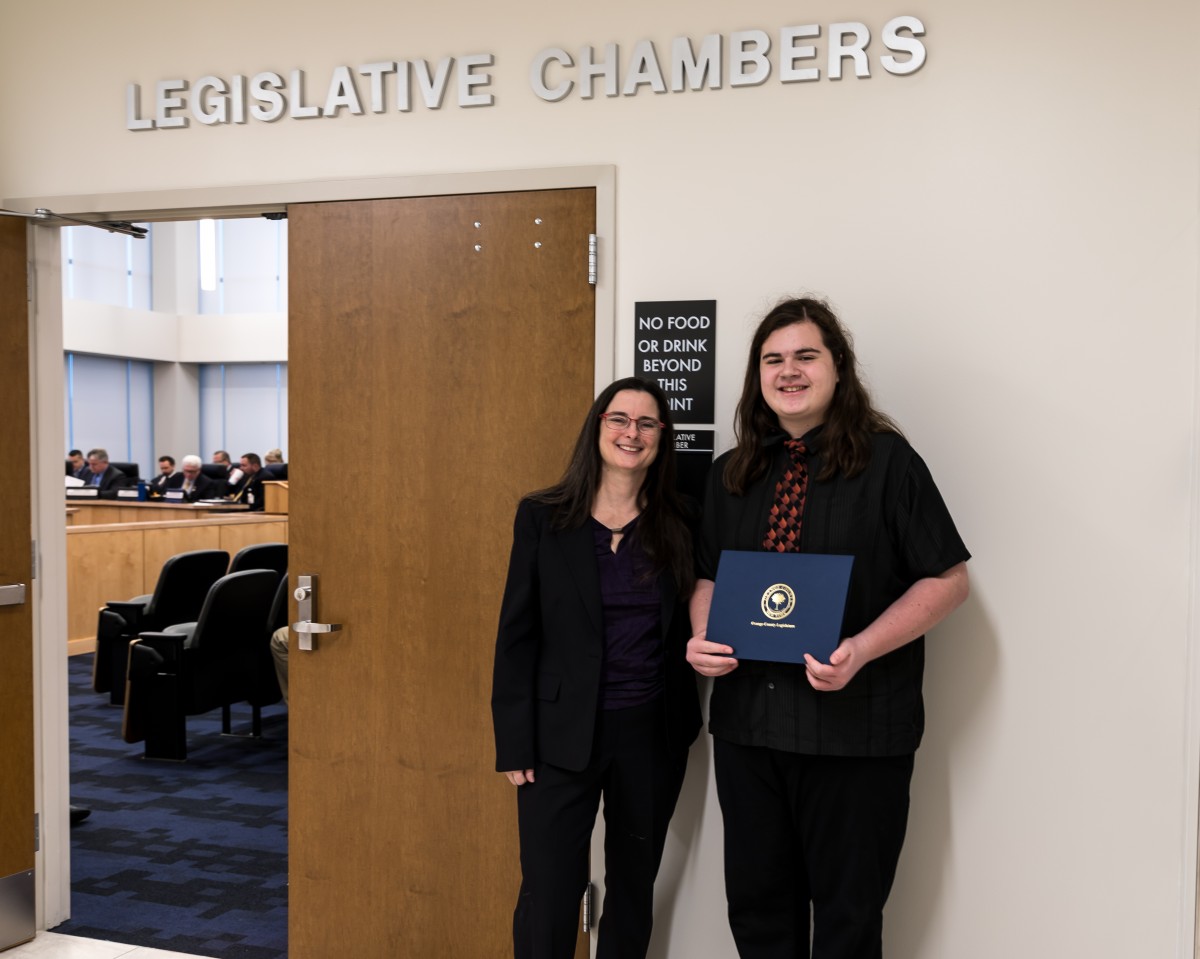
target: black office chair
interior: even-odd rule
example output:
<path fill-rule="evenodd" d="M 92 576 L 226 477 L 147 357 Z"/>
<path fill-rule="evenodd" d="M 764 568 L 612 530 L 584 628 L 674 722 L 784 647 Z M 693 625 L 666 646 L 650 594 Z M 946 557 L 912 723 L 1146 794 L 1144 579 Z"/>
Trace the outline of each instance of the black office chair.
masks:
<path fill-rule="evenodd" d="M 256 645 L 255 664 L 256 676 L 250 685 L 251 693 L 247 698 L 252 708 L 251 736 L 255 738 L 262 737 L 261 708 L 280 702 L 283 696 L 270 647 L 271 637 L 276 630 L 288 624 L 288 616 L 290 592 L 286 569 L 279 582 L 261 641 L 256 641 L 253 637 L 254 624 L 246 623 L 247 641 Z M 222 706 L 222 722 L 223 734 L 232 736 L 230 704 Z M 187 623 L 167 628 L 166 632 L 178 632 L 188 636 L 194 634 L 197 623 Z"/>
<path fill-rule="evenodd" d="M 109 692 L 111 704 L 122 705 L 124 698 L 128 643 L 141 631 L 162 629 L 175 623 L 196 620 L 210 588 L 226 572 L 229 562 L 229 552 L 222 550 L 200 550 L 178 554 L 168 559 L 161 569 L 153 594 L 122 602 L 110 601 L 100 610 L 97 631 L 97 645 L 93 663 L 93 689 L 100 693 Z"/>
<path fill-rule="evenodd" d="M 265 480 L 288 480 L 288 467 L 286 463 L 267 463 L 262 466 L 262 470 Z"/>
<path fill-rule="evenodd" d="M 130 485 L 135 485 L 139 477 L 139 464 L 131 462 L 110 462 L 111 466 L 121 471 L 126 476 L 126 482 Z"/>
<path fill-rule="evenodd" d="M 208 478 L 224 482 L 228 482 L 229 469 L 222 464 L 212 463 L 205 463 L 201 465 L 201 473 Z"/>
<path fill-rule="evenodd" d="M 230 705 L 261 699 L 261 656 L 265 651 L 269 660 L 266 629 L 279 586 L 278 574 L 270 570 L 250 570 L 221 577 L 210 590 L 197 621 L 157 632 L 144 632 L 130 644 L 122 736 L 129 743 L 145 741 L 145 758 L 183 760 L 187 757 L 186 716 L 203 714 L 221 706 L 223 713 L 222 732 L 231 733 Z M 253 706 L 256 734 L 260 734 L 259 704 Z"/>
<path fill-rule="evenodd" d="M 254 569 L 266 569 L 273 570 L 282 577 L 286 574 L 288 562 L 288 549 L 286 543 L 273 542 L 249 545 L 238 551 L 234 556 L 229 568 L 230 573 Z"/>

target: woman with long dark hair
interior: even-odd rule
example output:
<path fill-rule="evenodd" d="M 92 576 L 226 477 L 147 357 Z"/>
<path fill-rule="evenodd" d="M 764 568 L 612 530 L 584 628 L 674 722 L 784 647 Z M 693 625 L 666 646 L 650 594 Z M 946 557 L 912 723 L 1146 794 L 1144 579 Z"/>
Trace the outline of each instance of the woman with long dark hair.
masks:
<path fill-rule="evenodd" d="M 910 779 L 924 721 L 921 691 L 925 633 L 967 598 L 967 552 L 927 468 L 890 418 L 875 409 L 859 375 L 850 337 L 826 303 L 812 299 L 788 299 L 775 306 L 760 323 L 752 340 L 735 427 L 736 448 L 717 459 L 710 475 L 699 543 L 688 658 L 698 673 L 715 678 L 710 704 L 716 783 L 725 826 L 725 874 L 730 926 L 742 959 L 809 957 L 816 959 L 877 959 L 882 953 L 882 909 L 889 893 L 906 830 Z M 840 642 L 826 664 L 808 655 L 804 664 L 738 660 L 734 647 L 706 635 L 708 612 L 721 549 L 837 554 L 854 556 Z"/>
<path fill-rule="evenodd" d="M 604 389 L 586 416 L 569 465 L 558 484 L 527 496 L 519 503 L 497 640 L 492 699 L 498 770 L 516 787 L 522 881 L 514 916 L 514 948 L 517 959 L 569 959 L 574 953 L 580 900 L 586 886 L 590 838 L 600 799 L 604 797 L 606 890 L 597 955 L 605 959 L 644 958 L 652 927 L 653 886 L 685 768 L 687 752 L 701 725 L 695 676 L 686 663 L 685 646 L 690 633 L 687 604 L 694 582 L 692 541 L 685 507 L 675 490 L 674 432 L 666 398 L 657 385 L 629 377 Z"/>

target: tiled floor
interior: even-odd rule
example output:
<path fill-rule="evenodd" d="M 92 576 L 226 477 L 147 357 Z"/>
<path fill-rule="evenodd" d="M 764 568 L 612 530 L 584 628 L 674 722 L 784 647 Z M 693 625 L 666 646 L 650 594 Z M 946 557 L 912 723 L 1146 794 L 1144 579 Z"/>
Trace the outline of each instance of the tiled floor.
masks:
<path fill-rule="evenodd" d="M 34 940 L 0 954 L 5 959 L 196 959 L 184 954 L 99 940 L 88 939 L 49 932 L 39 932 Z"/>

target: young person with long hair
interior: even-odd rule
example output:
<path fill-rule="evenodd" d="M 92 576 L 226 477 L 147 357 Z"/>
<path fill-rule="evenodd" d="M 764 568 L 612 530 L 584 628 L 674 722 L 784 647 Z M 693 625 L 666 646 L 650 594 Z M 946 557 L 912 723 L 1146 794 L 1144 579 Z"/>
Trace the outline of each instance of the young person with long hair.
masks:
<path fill-rule="evenodd" d="M 693 551 L 687 511 L 675 489 L 674 433 L 666 397 L 656 385 L 630 377 L 608 385 L 588 411 L 567 469 L 556 485 L 524 497 L 517 508 L 509 570 L 500 614 L 492 697 L 498 768 L 516 788 L 522 881 L 514 914 L 514 951 L 517 959 L 570 959 L 574 954 L 580 901 L 587 881 L 590 838 L 602 794 L 604 799 L 606 890 L 597 955 L 603 959 L 644 958 L 652 927 L 653 886 L 685 770 L 687 751 L 700 727 L 696 677 L 685 660 L 685 646 L 691 632 L 687 605 L 694 583 Z"/>
<path fill-rule="evenodd" d="M 890 891 L 906 829 L 911 773 L 924 722 L 921 689 L 925 633 L 964 601 L 968 591 L 966 550 L 928 470 L 891 419 L 875 409 L 859 376 L 851 339 L 826 302 L 789 298 L 767 313 L 753 336 L 735 424 L 736 448 L 717 459 L 711 471 L 699 541 L 688 658 L 697 672 L 714 678 L 710 707 L 715 774 L 725 831 L 725 877 L 730 925 L 741 959 L 792 959 L 811 955 L 815 959 L 877 959 L 882 953 L 882 909 Z M 714 581 L 722 549 L 786 551 L 854 556 L 839 645 L 825 664 L 807 655 L 805 665 L 736 660 L 736 649 L 705 634 Z"/>

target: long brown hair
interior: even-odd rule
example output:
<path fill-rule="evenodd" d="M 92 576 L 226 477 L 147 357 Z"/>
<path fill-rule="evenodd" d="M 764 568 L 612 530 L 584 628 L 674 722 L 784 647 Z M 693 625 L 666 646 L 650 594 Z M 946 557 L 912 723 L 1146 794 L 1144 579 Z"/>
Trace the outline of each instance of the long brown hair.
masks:
<path fill-rule="evenodd" d="M 664 427 L 660 434 L 657 455 L 649 467 L 639 493 L 640 517 L 633 534 L 648 558 L 654 574 L 670 569 L 681 595 L 690 595 L 694 580 L 691 536 L 682 499 L 676 489 L 675 433 L 666 395 L 655 383 L 632 377 L 615 381 L 602 391 L 586 414 L 569 463 L 557 484 L 529 495 L 528 499 L 555 507 L 554 528 L 559 529 L 577 528 L 588 520 L 601 481 L 602 461 L 599 449 L 600 414 L 606 411 L 615 395 L 624 390 L 644 392 L 654 397 Z"/>
<path fill-rule="evenodd" d="M 889 432 L 900 434 L 899 426 L 889 417 L 875 408 L 866 387 L 860 379 L 851 337 L 826 302 L 810 298 L 789 298 L 778 303 L 761 321 L 752 338 L 741 396 L 735 414 L 735 451 L 726 464 L 722 479 L 726 489 L 736 495 L 742 495 L 751 484 L 768 472 L 770 458 L 763 444 L 766 438 L 780 431 L 779 419 L 764 400 L 761 387 L 760 364 L 763 346 L 768 337 L 776 331 L 798 323 L 811 323 L 820 330 L 824 347 L 831 353 L 838 376 L 827 418 L 821 436 L 822 468 L 817 478 L 825 481 L 840 472 L 847 477 L 853 477 L 865 469 L 870 457 L 870 433 Z"/>

